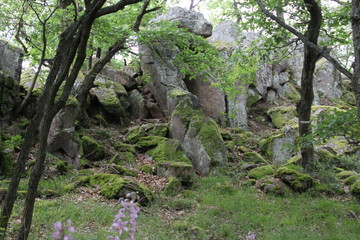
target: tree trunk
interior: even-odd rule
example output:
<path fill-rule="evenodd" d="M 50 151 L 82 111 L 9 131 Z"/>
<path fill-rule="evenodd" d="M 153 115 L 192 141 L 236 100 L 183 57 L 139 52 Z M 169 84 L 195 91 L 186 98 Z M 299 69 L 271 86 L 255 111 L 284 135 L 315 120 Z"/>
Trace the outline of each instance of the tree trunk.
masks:
<path fill-rule="evenodd" d="M 316 62 L 319 58 L 320 55 L 309 46 L 305 44 L 304 47 L 304 60 L 302 73 L 301 80 L 301 99 L 297 107 L 297 109 L 299 120 L 299 134 L 301 138 L 307 135 L 311 132 L 310 125 L 311 127 L 311 108 L 314 97 L 313 86 L 313 76 L 315 68 Z M 307 31 L 305 35 L 308 40 L 313 44 L 317 45 L 318 38 L 321 24 L 322 20 L 322 16 L 321 9 L 315 0 L 304 0 L 306 7 L 310 14 L 310 20 Z M 314 150 L 312 145 L 308 146 L 301 146 L 302 164 L 305 170 L 309 171 L 313 170 L 313 163 L 314 165 L 313 156 Z"/>
<path fill-rule="evenodd" d="M 355 94 L 357 107 L 358 112 L 357 113 L 358 119 L 360 122 L 360 0 L 352 0 L 352 6 L 351 19 L 353 36 L 353 40 L 354 52 L 355 60 L 353 64 L 354 72 L 352 79 L 352 84 L 353 90 Z"/>

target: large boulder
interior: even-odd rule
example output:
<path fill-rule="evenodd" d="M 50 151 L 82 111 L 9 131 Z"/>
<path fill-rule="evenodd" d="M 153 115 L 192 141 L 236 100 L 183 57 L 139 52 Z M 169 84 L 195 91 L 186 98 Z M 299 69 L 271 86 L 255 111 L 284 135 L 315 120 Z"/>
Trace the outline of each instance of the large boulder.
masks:
<path fill-rule="evenodd" d="M 101 70 L 100 74 L 105 76 L 109 78 L 112 81 L 117 82 L 124 86 L 127 89 L 131 90 L 136 88 L 137 84 L 134 78 L 125 72 L 119 70 L 111 66 L 107 65 Z"/>
<path fill-rule="evenodd" d="M 8 127 L 11 123 L 12 117 L 13 112 L 20 102 L 20 91 L 19 84 L 22 68 L 21 63 L 22 65 L 23 54 L 22 50 L 11 45 L 7 41 L 0 40 L 0 93 L 1 91 L 0 100 L 0 128 Z"/>
<path fill-rule="evenodd" d="M 192 163 L 197 172 L 202 175 L 209 173 L 212 167 L 221 166 L 225 166 L 227 162 L 226 153 L 226 147 L 219 130 L 216 122 L 203 114 L 199 109 L 193 108 L 192 104 L 189 100 L 185 99 L 178 104 L 172 115 L 170 125 L 170 130 L 172 137 L 180 141 L 183 150 Z"/>
<path fill-rule="evenodd" d="M 212 32 L 212 26 L 204 17 L 201 13 L 185 9 L 186 8 L 176 7 L 171 7 L 168 12 L 164 14 L 159 16 L 151 21 L 152 22 L 159 22 L 165 20 L 178 23 L 178 27 L 183 28 L 187 28 L 191 32 L 197 35 L 204 36 L 202 37 L 207 37 L 211 36 Z"/>
<path fill-rule="evenodd" d="M 81 143 L 80 139 L 75 130 L 75 122 L 80 110 L 77 101 L 74 97 L 70 96 L 66 104 L 56 115 L 53 120 L 49 131 L 48 140 L 47 139 L 48 144 L 47 148 L 48 152 L 54 155 L 62 160 L 65 160 L 68 164 L 73 166 L 74 168 L 78 168 L 80 165 L 80 155 Z"/>

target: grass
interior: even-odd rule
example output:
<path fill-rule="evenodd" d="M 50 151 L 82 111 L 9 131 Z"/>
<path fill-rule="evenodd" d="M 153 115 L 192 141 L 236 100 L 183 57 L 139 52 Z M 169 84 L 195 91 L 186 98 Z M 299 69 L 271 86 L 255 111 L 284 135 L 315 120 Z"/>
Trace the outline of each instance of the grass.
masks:
<path fill-rule="evenodd" d="M 173 197 L 158 196 L 156 200 L 146 207 L 142 207 L 139 217 L 136 238 L 141 240 L 200 239 L 244 239 L 248 232 L 254 231 L 258 239 L 269 240 L 302 240 L 331 239 L 342 240 L 360 239 L 360 221 L 352 216 L 351 212 L 360 215 L 360 203 L 353 199 L 335 199 L 319 196 L 315 197 L 310 194 L 289 195 L 285 197 L 278 197 L 264 194 L 251 187 L 239 186 L 236 179 L 224 176 L 211 176 L 197 180 L 190 189 Z M 77 232 L 74 236 L 76 240 L 104 239 L 113 233 L 109 229 L 116 213 L 120 207 L 113 201 L 108 201 L 96 195 L 84 195 L 83 190 L 75 190 L 74 192 L 50 199 L 40 199 L 36 201 L 33 223 L 30 240 L 41 239 L 50 239 L 54 231 L 52 225 L 57 221 L 66 222 L 67 219 L 71 219 Z M 16 222 L 21 213 L 21 198 L 15 210 L 11 226 L 11 230 L 15 232 L 17 226 Z M 185 222 L 190 227 L 177 229 L 172 226 L 175 221 Z M 63 178 L 55 182 L 68 183 L 67 179 Z M 42 186 L 53 187 L 52 183 L 42 183 Z"/>

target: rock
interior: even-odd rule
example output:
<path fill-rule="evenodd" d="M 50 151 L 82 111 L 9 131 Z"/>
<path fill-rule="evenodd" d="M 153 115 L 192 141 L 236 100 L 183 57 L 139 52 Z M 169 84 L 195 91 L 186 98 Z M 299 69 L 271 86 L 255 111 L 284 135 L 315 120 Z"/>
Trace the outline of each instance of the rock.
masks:
<path fill-rule="evenodd" d="M 126 168 L 121 165 L 113 165 L 111 166 L 112 170 L 112 173 L 117 174 L 123 176 L 129 176 L 134 177 L 136 176 L 136 172 L 132 170 Z"/>
<path fill-rule="evenodd" d="M 0 93 L 1 91 L 0 100 L 1 104 L 0 105 L 0 129 L 10 126 L 13 119 L 13 114 L 15 110 L 16 107 L 21 103 L 19 87 L 18 81 L 6 74 L 1 70 L 0 71 Z"/>
<path fill-rule="evenodd" d="M 359 199 L 360 199 L 360 180 L 357 181 L 352 185 L 350 189 L 350 193 Z"/>
<path fill-rule="evenodd" d="M 0 62 L 0 72 L 2 72 L 6 75 L 18 82 L 20 81 L 20 79 L 22 68 L 22 63 L 24 54 L 22 50 L 9 44 L 9 43 L 3 40 L 0 40 L 0 51 L 1 55 Z"/>
<path fill-rule="evenodd" d="M 147 165 L 143 165 L 140 169 L 141 172 L 149 174 L 153 174 L 155 173 L 155 169 L 152 165 L 146 164 Z"/>
<path fill-rule="evenodd" d="M 99 186 L 101 195 L 109 199 L 117 199 L 122 198 L 127 199 L 127 195 L 132 195 L 136 194 L 135 200 L 138 200 L 140 204 L 144 205 L 153 199 L 153 196 L 150 190 L 145 186 L 133 178 L 129 177 L 122 177 L 118 175 L 114 174 L 96 174 L 82 181 L 85 183 L 89 183 L 92 186 Z"/>
<path fill-rule="evenodd" d="M 341 179 L 345 179 L 351 176 L 355 176 L 359 175 L 357 172 L 353 171 L 343 171 L 339 173 L 336 175 L 336 176 Z"/>
<path fill-rule="evenodd" d="M 262 180 L 258 183 L 259 188 L 265 193 L 277 196 L 283 196 L 286 194 L 291 192 L 291 190 L 281 181 L 277 179 L 271 178 L 266 178 Z"/>
<path fill-rule="evenodd" d="M 162 162 L 157 164 L 156 169 L 156 175 L 160 177 L 175 177 L 182 183 L 186 185 L 188 185 L 193 181 L 195 174 L 194 168 L 191 164 L 184 162 Z"/>
<path fill-rule="evenodd" d="M 188 10 L 184 8 L 178 7 L 171 7 L 168 12 L 157 17 L 156 18 L 151 20 L 150 23 L 154 23 L 164 21 L 162 20 L 167 20 L 173 22 L 178 22 L 178 27 L 183 28 L 187 28 L 191 32 L 197 35 L 199 35 L 205 37 L 210 37 L 212 33 L 212 26 L 205 18 L 201 13 L 193 11 Z"/>
<path fill-rule="evenodd" d="M 147 118 L 148 114 L 149 115 L 146 105 L 145 100 L 141 93 L 137 90 L 134 90 L 129 93 L 129 99 L 130 105 L 129 114 L 131 119 L 140 119 Z"/>
<path fill-rule="evenodd" d="M 104 159 L 106 156 L 107 155 L 105 147 L 90 137 L 88 136 L 82 136 L 81 139 L 83 149 L 83 153 L 85 158 L 94 161 L 98 161 Z"/>
<path fill-rule="evenodd" d="M 124 164 L 135 163 L 136 162 L 136 158 L 134 154 L 135 153 L 127 152 L 120 152 L 116 154 L 111 158 L 110 163 L 116 164 L 116 165 L 120 164 Z"/>
<path fill-rule="evenodd" d="M 261 155 L 256 152 L 245 152 L 243 155 L 243 156 L 242 160 L 246 162 L 253 163 L 258 163 L 256 164 L 263 163 L 268 163 Z"/>
<path fill-rule="evenodd" d="M 167 138 L 158 136 L 145 136 L 140 138 L 136 145 L 136 148 L 140 150 L 145 150 L 156 147 L 157 146 L 162 142 L 166 140 L 167 140 Z"/>
<path fill-rule="evenodd" d="M 169 139 L 164 141 L 163 141 L 157 145 L 157 147 L 148 151 L 147 154 L 152 157 L 152 159 L 156 162 L 183 162 L 190 163 L 190 161 L 188 157 L 186 157 L 185 153 L 182 151 L 181 146 L 179 141 L 175 139 Z"/>
<path fill-rule="evenodd" d="M 170 130 L 172 137 L 180 141 L 183 150 L 192 163 L 197 172 L 204 175 L 210 172 L 211 167 L 220 166 L 225 166 L 227 162 L 226 153 L 226 147 L 221 135 L 218 127 L 214 120 L 207 118 L 199 109 L 194 109 L 191 102 L 185 99 L 178 104 L 174 111 L 170 121 Z"/>
<path fill-rule="evenodd" d="M 315 182 L 314 181 L 309 175 L 301 173 L 286 167 L 281 167 L 276 171 L 274 176 L 277 178 L 280 178 L 283 182 L 289 186 L 294 190 L 298 192 L 304 192 L 306 191 L 313 186 Z"/>
<path fill-rule="evenodd" d="M 281 165 L 282 164 L 289 160 L 293 155 L 293 148 L 295 144 L 296 133 L 294 129 L 293 128 L 289 126 L 285 126 L 283 129 L 283 133 L 281 136 L 273 137 L 269 147 L 271 148 L 271 153 L 272 162 L 275 164 Z"/>
<path fill-rule="evenodd" d="M 175 177 L 170 177 L 166 186 L 162 192 L 164 195 L 169 196 L 175 196 L 179 193 L 182 188 L 182 185 L 180 181 Z"/>
<path fill-rule="evenodd" d="M 134 127 L 129 129 L 125 136 L 126 137 L 126 141 L 130 143 L 137 143 L 141 137 L 150 136 L 155 136 L 164 137 L 168 135 L 168 128 L 167 124 L 162 124 L 158 123 L 154 124 L 153 123 L 149 123 L 147 124 L 142 124 L 144 125 Z"/>
<path fill-rule="evenodd" d="M 115 142 L 113 146 L 116 151 L 123 152 L 129 152 L 135 154 L 136 152 L 135 148 L 132 145 L 120 142 Z"/>
<path fill-rule="evenodd" d="M 81 142 L 79 137 L 75 130 L 75 122 L 79 111 L 79 107 L 76 98 L 70 96 L 66 104 L 56 115 L 52 121 L 48 136 L 47 143 L 47 151 L 57 157 L 61 159 L 66 161 L 68 165 L 72 165 L 73 168 L 77 169 L 80 165 L 80 154 Z"/>
<path fill-rule="evenodd" d="M 295 119 L 293 118 L 297 117 L 297 113 L 295 107 L 277 107 L 279 108 L 270 109 L 268 112 L 268 114 L 271 118 L 272 125 L 277 128 L 281 128 L 288 124 L 290 120 Z"/>
<path fill-rule="evenodd" d="M 263 166 L 255 168 L 249 171 L 248 174 L 247 174 L 249 178 L 260 179 L 266 176 L 271 175 L 275 172 L 274 168 L 270 165 L 266 165 L 268 166 Z"/>
<path fill-rule="evenodd" d="M 103 75 L 107 77 L 112 81 L 117 82 L 124 86 L 126 89 L 131 90 L 136 89 L 134 88 L 138 85 L 137 84 L 134 78 L 128 74 L 119 70 L 118 70 L 111 66 L 107 65 L 101 70 L 100 75 Z"/>

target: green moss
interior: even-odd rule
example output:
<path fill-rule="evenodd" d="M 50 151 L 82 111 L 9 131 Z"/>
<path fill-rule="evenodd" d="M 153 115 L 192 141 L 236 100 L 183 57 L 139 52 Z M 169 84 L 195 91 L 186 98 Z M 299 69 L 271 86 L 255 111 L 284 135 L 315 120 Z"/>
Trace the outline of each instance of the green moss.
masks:
<path fill-rule="evenodd" d="M 347 185 L 351 185 L 355 183 L 356 181 L 360 180 L 360 175 L 353 175 L 348 177 L 344 180 L 344 184 Z"/>
<path fill-rule="evenodd" d="M 297 116 L 295 107 L 282 107 L 280 108 L 272 109 L 268 111 L 269 116 L 270 115 L 272 122 L 273 126 L 277 128 L 280 128 L 284 126 L 292 119 Z"/>
<path fill-rule="evenodd" d="M 108 130 L 104 129 L 96 129 L 94 132 L 96 140 L 97 139 L 102 140 L 106 140 L 111 138 L 111 136 Z"/>
<path fill-rule="evenodd" d="M 133 179 L 129 177 L 122 177 L 118 175 L 114 174 L 97 174 L 90 177 L 89 184 L 94 185 L 99 185 L 101 194 L 108 199 L 113 198 L 117 199 L 121 197 L 125 198 L 127 193 L 138 192 L 140 198 L 144 198 L 144 201 L 151 201 L 153 198 L 151 191 L 147 187 L 142 184 L 137 182 Z"/>
<path fill-rule="evenodd" d="M 95 122 L 96 120 L 96 125 L 104 127 L 108 127 L 108 123 L 107 122 L 103 116 L 99 114 L 97 114 L 94 116 Z"/>
<path fill-rule="evenodd" d="M 226 144 L 227 149 L 229 150 L 233 150 L 235 147 L 235 142 L 231 141 L 227 141 Z"/>
<path fill-rule="evenodd" d="M 173 196 L 177 195 L 180 191 L 182 187 L 182 185 L 180 181 L 175 177 L 170 177 L 166 186 L 163 191 L 163 194 L 167 196 Z"/>
<path fill-rule="evenodd" d="M 292 157 L 287 161 L 287 164 L 300 164 L 302 158 L 301 155 L 296 155 Z"/>
<path fill-rule="evenodd" d="M 345 179 L 351 176 L 354 176 L 359 175 L 354 171 L 343 171 L 339 173 L 337 175 L 335 175 L 341 179 Z"/>
<path fill-rule="evenodd" d="M 85 157 L 90 160 L 95 161 L 101 160 L 105 158 L 107 154 L 106 155 L 106 151 L 105 147 L 100 144 L 89 136 L 85 136 L 81 137 L 83 152 Z"/>
<path fill-rule="evenodd" d="M 229 194 L 233 194 L 237 191 L 236 190 L 234 187 L 230 182 L 227 181 L 222 183 L 218 182 L 214 185 L 214 188 L 222 192 L 222 193 Z"/>
<path fill-rule="evenodd" d="M 153 148 L 157 146 L 161 143 L 168 139 L 167 138 L 159 136 L 147 136 L 145 137 L 141 137 L 137 143 L 136 146 L 136 148 L 141 149 L 146 149 Z"/>
<path fill-rule="evenodd" d="M 220 132 L 223 139 L 224 140 L 229 141 L 227 140 L 232 140 L 233 137 L 230 131 L 225 129 L 220 128 Z"/>
<path fill-rule="evenodd" d="M 173 88 L 173 89 L 169 91 L 168 96 L 171 98 L 176 98 L 185 96 L 189 94 L 189 93 L 183 90 L 177 88 Z"/>
<path fill-rule="evenodd" d="M 249 178 L 260 179 L 268 175 L 272 175 L 274 172 L 275 171 L 273 167 L 269 165 L 265 166 L 258 167 L 253 169 L 248 172 L 248 176 Z"/>
<path fill-rule="evenodd" d="M 175 222 L 174 220 L 173 227 L 174 229 L 180 231 L 185 231 L 189 229 L 190 228 L 190 224 L 188 222 L 184 221 L 182 221 L 176 220 Z"/>
<path fill-rule="evenodd" d="M 185 162 L 190 163 L 190 160 L 189 160 L 181 149 L 180 142 L 174 139 L 168 139 L 168 140 L 161 142 L 157 147 L 153 149 L 148 151 L 147 154 L 152 157 L 154 161 L 159 162 Z"/>
<path fill-rule="evenodd" d="M 134 177 L 136 176 L 136 172 L 132 170 L 126 168 L 120 165 L 115 165 L 114 167 L 116 174 L 127 176 L 130 176 Z"/>
<path fill-rule="evenodd" d="M 136 150 L 135 149 L 132 145 L 120 142 L 116 142 L 114 145 L 114 149 L 121 152 L 129 152 L 133 154 L 136 154 Z"/>
<path fill-rule="evenodd" d="M 292 193 L 291 192 L 291 191 L 284 183 L 277 179 L 269 178 L 265 178 L 267 179 L 262 179 L 258 184 L 260 189 L 267 194 L 269 194 L 277 196 L 283 196 L 286 194 Z"/>
<path fill-rule="evenodd" d="M 128 131 L 126 135 L 125 134 L 126 139 L 128 142 L 133 144 L 138 142 L 141 137 L 145 136 L 145 132 L 143 131 L 142 130 L 140 126 L 138 126 L 133 128 L 132 128 Z"/>
<path fill-rule="evenodd" d="M 13 175 L 15 168 L 15 162 L 12 155 L 8 153 L 3 151 L 1 145 L 0 148 L 0 176 L 2 176 L 9 177 Z"/>
<path fill-rule="evenodd" d="M 301 97 L 300 93 L 297 90 L 292 83 L 287 83 L 288 87 L 289 87 L 290 91 L 286 91 L 285 93 L 285 97 L 289 99 L 291 102 L 296 104 L 297 103 L 300 101 Z"/>
<path fill-rule="evenodd" d="M 111 158 L 110 163 L 113 163 L 117 165 L 119 164 L 130 163 L 134 163 L 136 162 L 136 158 L 134 154 L 130 152 L 121 152 L 116 154 Z"/>
<path fill-rule="evenodd" d="M 56 167 L 57 171 L 61 174 L 64 174 L 71 171 L 72 170 L 72 166 L 71 166 L 65 161 L 58 159 L 57 159 L 56 163 Z"/>
<path fill-rule="evenodd" d="M 154 174 L 154 167 L 152 165 L 146 164 L 147 165 L 143 165 L 140 169 L 140 171 L 145 172 L 143 173 Z"/>
<path fill-rule="evenodd" d="M 359 199 L 360 199 L 360 180 L 357 181 L 352 185 L 350 189 L 350 193 Z"/>
<path fill-rule="evenodd" d="M 184 184 L 188 185 L 193 181 L 194 175 L 194 170 L 192 165 L 188 163 L 182 162 L 161 162 L 156 165 L 156 172 L 158 176 L 165 177 L 175 177 Z"/>
<path fill-rule="evenodd" d="M 71 183 L 69 184 L 68 184 L 64 186 L 62 187 L 64 188 L 62 188 L 65 193 L 68 193 L 74 190 L 75 188 L 76 190 L 77 184 L 75 183 Z"/>
<path fill-rule="evenodd" d="M 68 98 L 68 100 L 66 102 L 65 106 L 75 106 L 75 107 L 79 106 L 79 103 L 75 96 L 70 95 Z"/>
<path fill-rule="evenodd" d="M 268 163 L 261 155 L 256 152 L 245 152 L 243 155 L 243 156 L 242 160 L 246 162 L 257 163 Z"/>
<path fill-rule="evenodd" d="M 296 171 L 286 167 L 281 167 L 275 172 L 274 176 L 281 179 L 283 182 L 290 186 L 294 190 L 299 192 L 303 192 L 307 190 L 313 186 L 315 182 L 309 175 L 302 173 Z"/>
<path fill-rule="evenodd" d="M 317 152 L 317 154 L 319 157 L 319 161 L 324 163 L 328 163 L 333 162 L 336 160 L 336 156 L 327 150 L 323 149 Z"/>
<path fill-rule="evenodd" d="M 148 132 L 148 135 L 152 135 L 157 136 L 166 137 L 168 134 L 168 125 L 166 124 L 158 124 L 154 125 Z"/>

